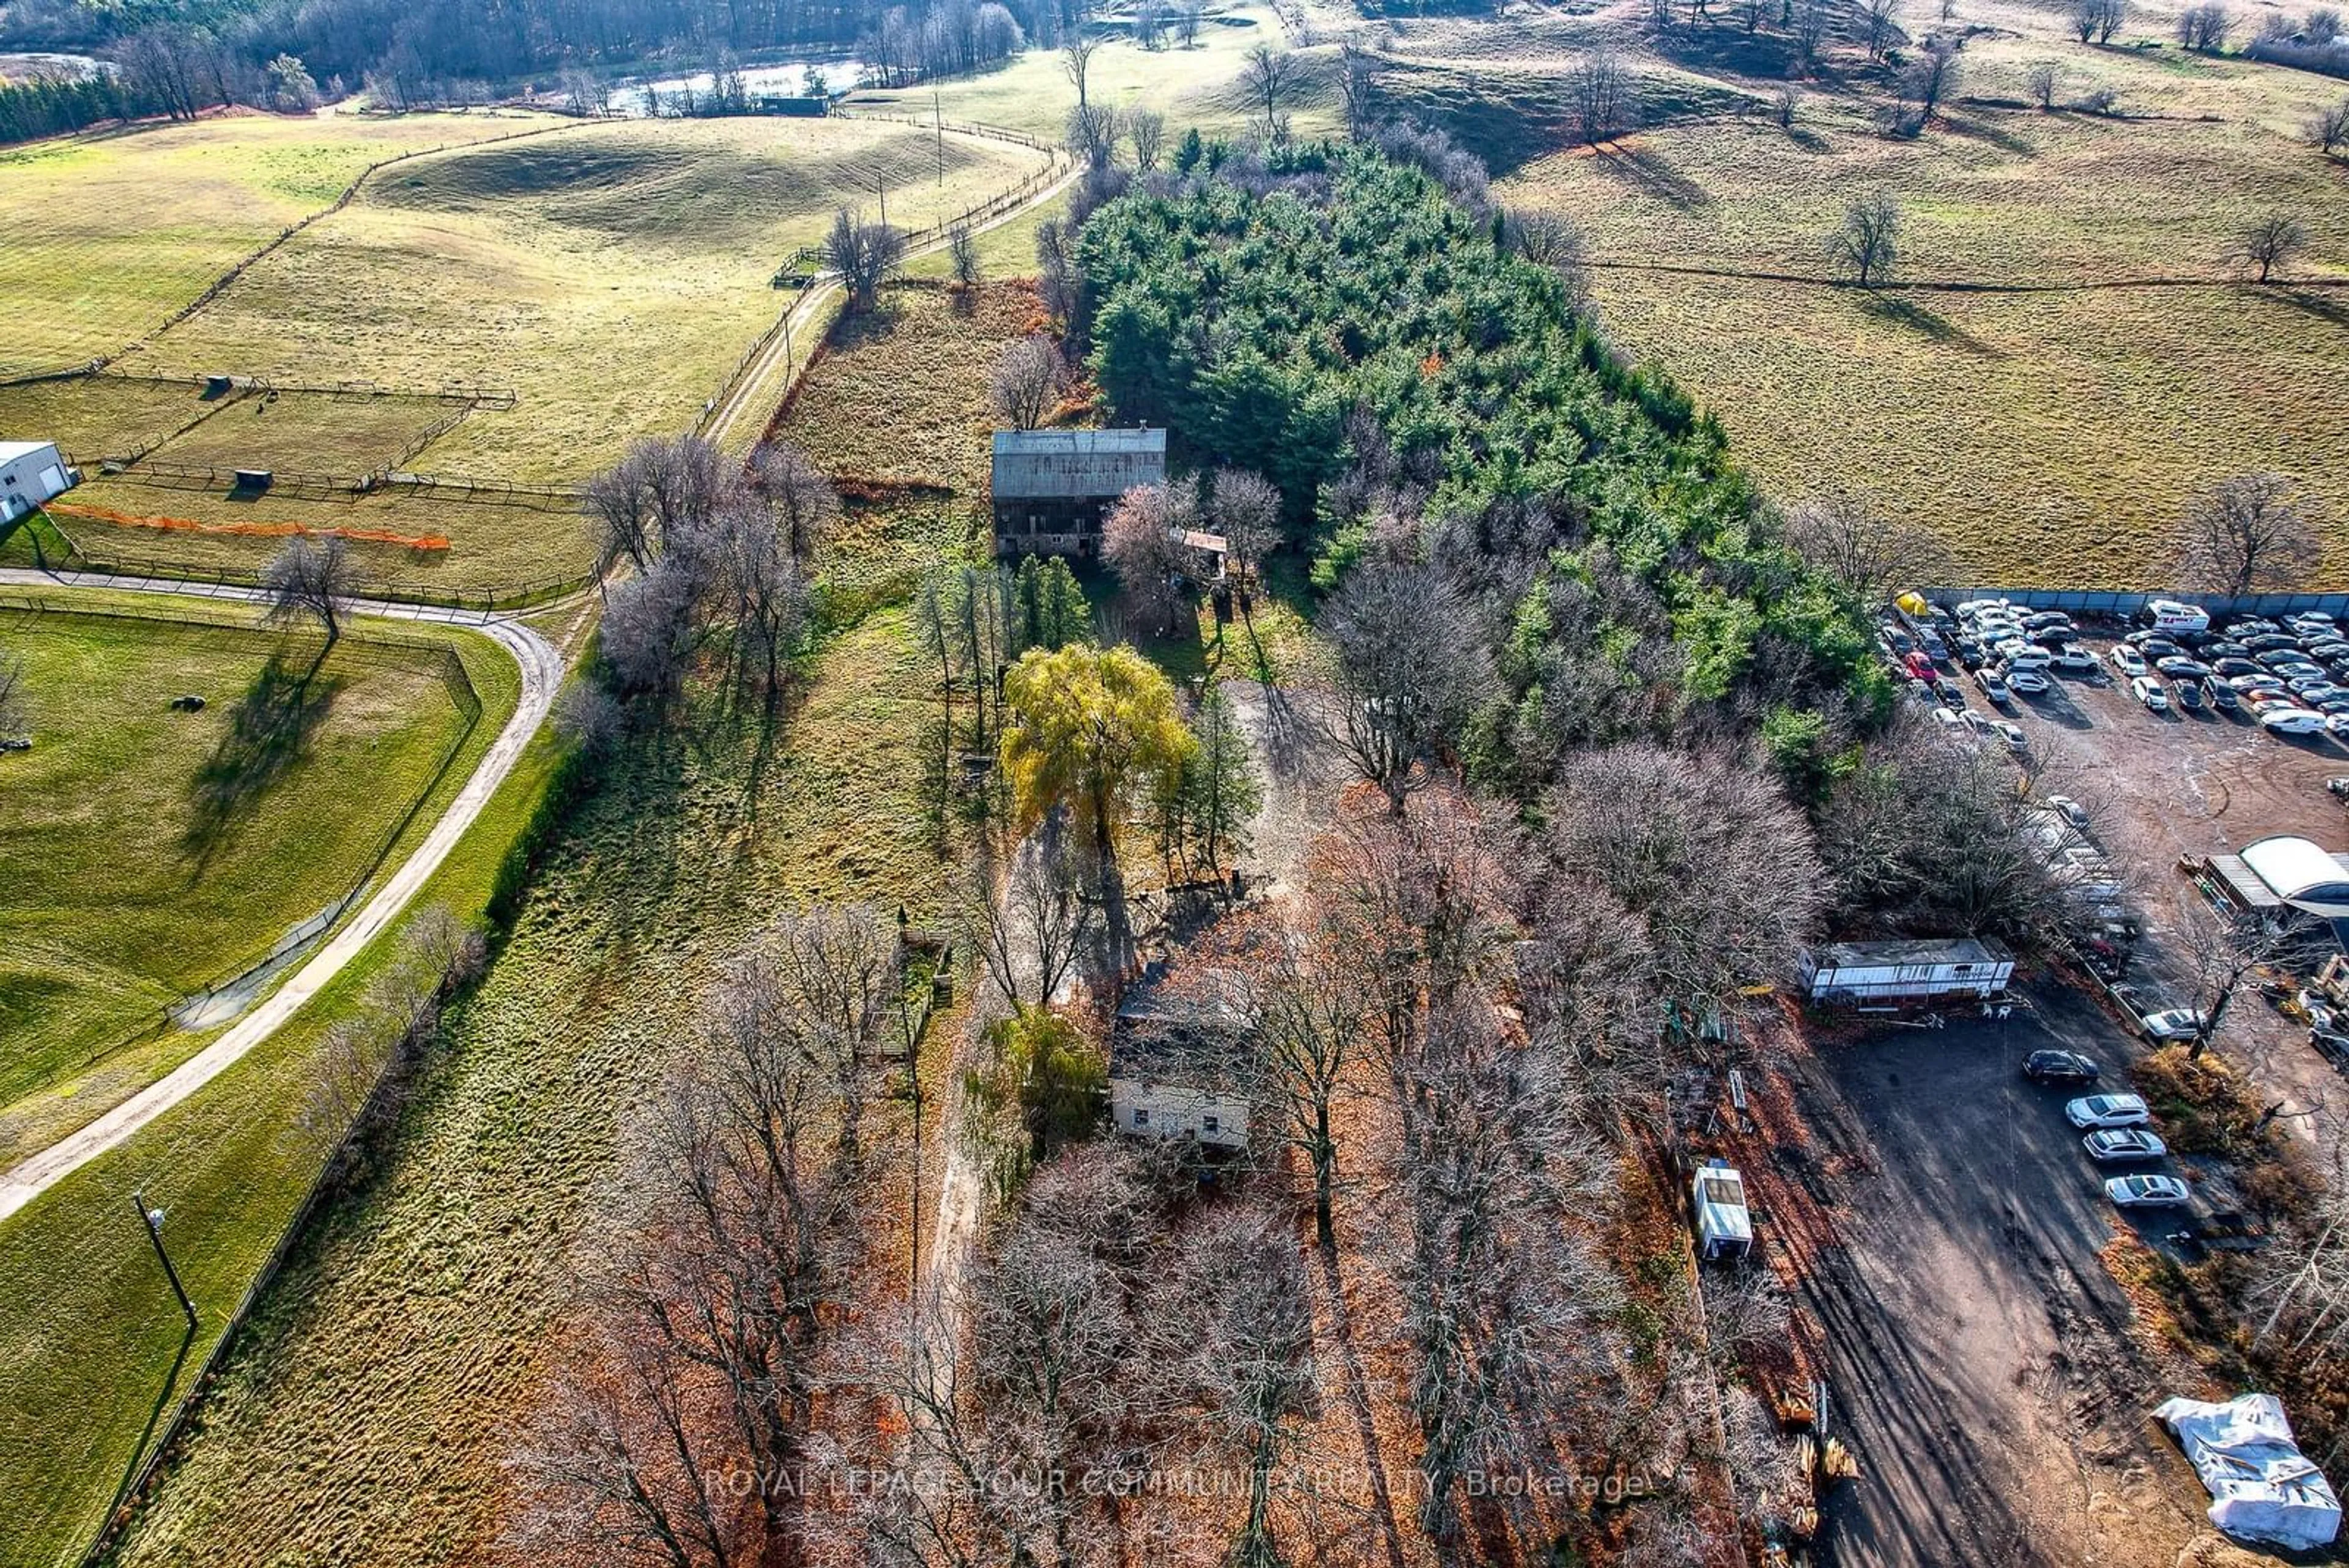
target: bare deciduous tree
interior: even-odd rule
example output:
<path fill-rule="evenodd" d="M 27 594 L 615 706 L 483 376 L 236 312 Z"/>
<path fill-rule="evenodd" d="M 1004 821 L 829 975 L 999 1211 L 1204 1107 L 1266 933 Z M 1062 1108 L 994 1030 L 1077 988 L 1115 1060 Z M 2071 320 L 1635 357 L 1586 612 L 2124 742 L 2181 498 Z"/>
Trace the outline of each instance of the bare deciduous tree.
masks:
<path fill-rule="evenodd" d="M 1637 126 L 1636 90 L 1619 55 L 1604 46 L 1583 53 L 1567 74 L 1568 114 L 1577 141 L 1593 145 L 1619 136 Z"/>
<path fill-rule="evenodd" d="M 606 572 L 624 558 L 640 572 L 647 571 L 673 547 L 688 547 L 719 513 L 739 498 L 741 477 L 737 466 L 708 441 L 690 436 L 643 439 L 633 443 L 618 463 L 590 480 L 583 504 L 597 528 L 599 572 Z"/>
<path fill-rule="evenodd" d="M 1281 104 L 1295 81 L 1296 62 L 1288 51 L 1260 44 L 1249 50 L 1242 67 L 1241 82 L 1245 94 L 1263 118 L 1264 133 L 1268 141 L 1278 142 L 1286 139 L 1286 118 L 1281 112 Z"/>
<path fill-rule="evenodd" d="M 1155 169 L 1164 151 L 1165 123 L 1164 116 L 1157 110 L 1137 107 L 1127 112 L 1124 118 L 1124 130 L 1127 140 L 1133 151 L 1136 170 L 1146 172 Z"/>
<path fill-rule="evenodd" d="M 1847 207 L 1842 222 L 1827 242 L 1830 257 L 1862 288 L 1872 288 L 1886 279 L 1897 261 L 1900 211 L 1889 193 L 1880 191 L 1853 200 Z"/>
<path fill-rule="evenodd" d="M 1903 70 L 1899 88 L 1904 99 L 1915 105 L 1916 124 L 1920 130 L 1928 125 L 1944 99 L 1955 90 L 1959 74 L 1958 52 L 1955 45 L 1937 38 L 1925 46 Z"/>
<path fill-rule="evenodd" d="M 2314 112 L 2305 123 L 2308 140 L 2328 156 L 2335 156 L 2349 140 L 2349 99 L 2345 99 Z"/>
<path fill-rule="evenodd" d="M 2278 473 L 2261 472 L 2224 479 L 2195 497 L 2189 507 L 2178 545 L 2179 563 L 2190 582 L 2209 591 L 2240 597 L 2259 590 L 2299 590 L 2322 557 L 2321 545 L 2289 481 Z"/>
<path fill-rule="evenodd" d="M 999 354 L 990 375 L 989 392 L 993 411 L 1014 430 L 1025 431 L 1037 429 L 1066 392 L 1069 373 L 1056 343 L 1040 332 L 1012 342 Z"/>
<path fill-rule="evenodd" d="M 950 263 L 956 285 L 966 291 L 976 287 L 981 280 L 981 268 L 976 236 L 968 223 L 957 223 L 948 233 L 948 245 Z"/>
<path fill-rule="evenodd" d="M 1089 939 L 1093 912 L 1081 895 L 1086 875 L 1068 835 L 1065 813 L 1049 813 L 1035 833 L 1018 846 L 999 893 L 983 869 L 976 875 L 973 895 L 982 962 L 998 990 L 1011 1005 L 1050 1005 L 1073 971 Z"/>
<path fill-rule="evenodd" d="M 2189 6 L 2180 12 L 2176 21 L 2176 36 L 2181 47 L 2199 52 L 2214 53 L 2222 50 L 2234 25 L 2233 16 L 2225 6 L 2210 0 Z"/>
<path fill-rule="evenodd" d="M 1396 814 L 1421 782 L 1418 764 L 1452 738 L 1495 687 L 1491 655 L 1472 611 L 1436 569 L 1414 563 L 1372 561 L 1351 570 L 1324 607 L 1319 625 L 1337 656 L 1339 716 L 1333 738 L 1362 777 L 1381 789 Z"/>
<path fill-rule="evenodd" d="M 793 560 L 804 560 L 821 535 L 839 518 L 840 504 L 837 490 L 802 449 L 790 441 L 778 438 L 762 441 L 752 452 L 744 472 L 750 493 L 769 512 Z"/>
<path fill-rule="evenodd" d="M 1102 559 L 1115 573 L 1130 604 L 1159 631 L 1172 630 L 1189 598 L 1186 590 L 1195 568 L 1194 553 L 1178 535 L 1198 523 L 1195 486 L 1177 481 L 1130 489 L 1114 504 L 1104 522 L 1101 547 Z"/>
<path fill-rule="evenodd" d="M 1210 512 L 1216 529 L 1226 540 L 1234 569 L 1244 576 L 1255 573 L 1281 538 L 1282 498 L 1277 486 L 1253 472 L 1227 468 L 1217 471 L 1212 481 Z"/>
<path fill-rule="evenodd" d="M 2234 255 L 2253 270 L 2257 283 L 2267 285 L 2275 270 L 2283 266 L 2303 248 L 2307 239 L 2306 231 L 2297 220 L 2284 213 L 2269 213 L 2241 232 Z"/>
<path fill-rule="evenodd" d="M 1790 971 L 1795 952 L 1809 937 L 1825 903 L 1826 877 L 1811 830 L 1772 780 L 1720 757 L 1699 757 L 1642 743 L 1573 755 L 1562 770 L 1543 844 L 1559 872 L 1604 888 L 1646 926 L 1659 990 L 1690 1019 L 1732 1005 L 1747 987 L 1775 982 Z"/>
<path fill-rule="evenodd" d="M 1377 60 L 1360 42 L 1350 36 L 1340 44 L 1339 86 L 1348 137 L 1359 140 L 1367 136 L 1376 122 Z"/>
<path fill-rule="evenodd" d="M 1789 509 L 1786 518 L 1786 540 L 1812 566 L 1848 591 L 1861 607 L 1872 614 L 1899 584 L 1933 580 L 1941 570 L 1949 554 L 1937 537 L 1914 525 L 1889 521 L 1874 514 L 1863 502 L 1845 494 L 1808 498 Z"/>
<path fill-rule="evenodd" d="M 2126 17 L 2126 0 L 2075 0 L 2068 14 L 2072 30 L 2081 42 L 2107 44 Z"/>
<path fill-rule="evenodd" d="M 1077 90 L 1080 109 L 1090 107 L 1088 86 L 1091 63 L 1100 46 L 1099 38 L 1086 36 L 1081 27 L 1064 42 L 1061 52 L 1062 71 Z"/>
<path fill-rule="evenodd" d="M 1800 58 L 1806 63 L 1816 63 L 1832 22 L 1832 14 L 1825 0 L 1793 0 L 1792 27 Z"/>
<path fill-rule="evenodd" d="M 1870 59 L 1881 61 L 1893 44 L 1900 38 L 1900 31 L 1895 19 L 1899 6 L 1899 0 L 1861 0 L 1861 6 L 1864 41 Z"/>
<path fill-rule="evenodd" d="M 2044 111 L 2053 111 L 2061 87 L 2062 74 L 2060 66 L 2053 61 L 2039 61 L 2031 67 L 2026 75 L 2026 89 L 2032 101 Z"/>
<path fill-rule="evenodd" d="M 261 587 L 267 597 L 264 618 L 271 625 L 285 625 L 314 619 L 326 636 L 325 647 L 311 667 L 314 673 L 343 634 L 343 618 L 356 586 L 356 572 L 342 537 L 331 535 L 317 542 L 304 535 L 292 538 L 265 568 Z"/>
<path fill-rule="evenodd" d="M 1062 140 L 1071 154 L 1095 170 L 1106 169 L 1112 163 L 1120 132 L 1119 115 L 1107 105 L 1075 107 L 1069 111 Z"/>
<path fill-rule="evenodd" d="M 904 236 L 897 229 L 880 223 L 867 223 L 843 207 L 838 211 L 823 246 L 824 265 L 839 276 L 849 296 L 850 309 L 862 312 L 874 308 L 880 290 L 901 265 L 905 249 Z"/>
<path fill-rule="evenodd" d="M 1175 33 L 1185 47 L 1196 46 L 1204 14 L 1204 0 L 1177 0 L 1174 10 Z"/>

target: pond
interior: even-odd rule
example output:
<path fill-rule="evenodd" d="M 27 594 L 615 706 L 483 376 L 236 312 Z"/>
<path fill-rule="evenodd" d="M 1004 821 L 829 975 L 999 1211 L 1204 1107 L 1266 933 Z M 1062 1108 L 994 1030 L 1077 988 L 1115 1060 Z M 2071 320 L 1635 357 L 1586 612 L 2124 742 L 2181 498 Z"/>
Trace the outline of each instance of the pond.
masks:
<path fill-rule="evenodd" d="M 864 71 L 864 63 L 851 57 L 836 56 L 820 59 L 791 60 L 742 67 L 740 73 L 749 98 L 817 96 L 809 92 L 811 72 L 821 75 L 820 93 L 836 97 L 857 86 Z M 688 91 L 696 100 L 712 91 L 716 78 L 710 71 L 614 85 L 609 102 L 613 112 L 634 117 L 680 112 Z"/>

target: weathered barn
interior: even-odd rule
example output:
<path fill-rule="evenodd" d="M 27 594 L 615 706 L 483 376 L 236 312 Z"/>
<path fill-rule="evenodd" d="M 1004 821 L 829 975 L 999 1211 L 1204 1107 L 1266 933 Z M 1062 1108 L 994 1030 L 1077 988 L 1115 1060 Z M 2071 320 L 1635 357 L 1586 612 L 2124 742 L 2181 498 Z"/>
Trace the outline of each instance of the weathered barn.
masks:
<path fill-rule="evenodd" d="M 1114 501 L 1129 488 L 1164 482 L 1167 433 L 1163 430 L 1129 430 L 997 431 L 993 438 L 991 492 L 998 553 L 1091 556 L 1098 552 L 1104 515 Z"/>
<path fill-rule="evenodd" d="M 0 523 L 11 522 L 67 491 L 80 479 L 78 473 L 67 465 L 57 448 L 50 442 L 0 441 Z"/>

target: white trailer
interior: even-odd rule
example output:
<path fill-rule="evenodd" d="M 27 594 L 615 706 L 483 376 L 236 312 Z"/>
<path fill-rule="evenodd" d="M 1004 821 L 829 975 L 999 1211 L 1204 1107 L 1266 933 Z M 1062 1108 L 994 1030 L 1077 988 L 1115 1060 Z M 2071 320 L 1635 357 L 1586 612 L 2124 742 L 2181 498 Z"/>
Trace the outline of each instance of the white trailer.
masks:
<path fill-rule="evenodd" d="M 1799 968 L 1806 997 L 1815 1003 L 1887 1008 L 1951 998 L 1992 1000 L 2005 994 L 2015 966 L 2011 951 L 1987 938 L 1836 943 L 1803 953 Z"/>

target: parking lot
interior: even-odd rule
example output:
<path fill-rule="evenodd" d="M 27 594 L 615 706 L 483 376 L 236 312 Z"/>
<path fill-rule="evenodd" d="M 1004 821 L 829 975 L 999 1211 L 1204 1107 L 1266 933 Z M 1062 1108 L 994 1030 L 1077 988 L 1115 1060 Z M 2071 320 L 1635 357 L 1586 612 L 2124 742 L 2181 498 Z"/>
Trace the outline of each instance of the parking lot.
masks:
<path fill-rule="evenodd" d="M 2138 1047 L 2076 988 L 2034 985 L 2008 1022 L 1953 1016 L 1940 1030 L 1888 1025 L 1805 1064 L 1797 1089 L 1816 1145 L 1779 1154 L 1818 1208 L 1795 1203 L 1784 1222 L 1819 1225 L 1827 1234 L 1802 1239 L 1807 1302 L 1826 1329 L 1834 1417 L 1860 1457 L 1866 1477 L 1837 1494 L 1828 1511 L 1827 1561 L 1882 1565 L 2168 1563 L 2203 1528 L 2199 1490 L 2182 1459 L 2146 1416 L 2170 1389 L 2129 1333 L 2130 1304 L 2099 1256 L 2123 1226 L 2157 1239 L 2175 1220 L 2127 1217 L 2106 1199 L 2101 1182 L 2115 1171 L 2172 1168 L 2095 1165 L 2062 1111 L 2080 1089 L 2032 1085 L 2018 1070 L 2032 1049 L 2075 1049 L 2101 1063 L 2108 1087 L 2125 1087 L 2124 1062 Z"/>

